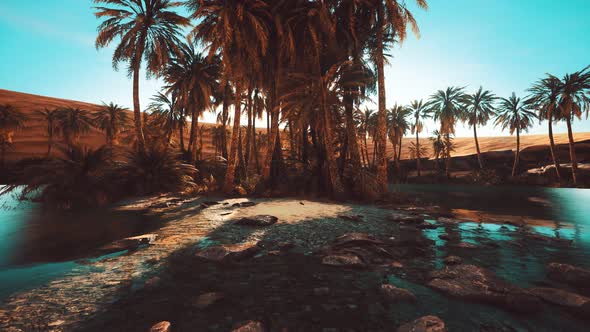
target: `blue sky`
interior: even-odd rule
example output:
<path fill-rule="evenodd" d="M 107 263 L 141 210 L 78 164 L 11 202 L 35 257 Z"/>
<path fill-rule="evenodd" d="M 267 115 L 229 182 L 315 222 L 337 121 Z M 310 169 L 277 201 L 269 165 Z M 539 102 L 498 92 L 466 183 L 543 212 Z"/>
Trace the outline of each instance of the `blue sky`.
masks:
<path fill-rule="evenodd" d="M 509 96 L 513 91 L 522 96 L 531 83 L 548 72 L 560 76 L 567 72 L 577 71 L 590 64 L 590 0 L 493 0 L 431 0 L 428 12 L 416 10 L 415 15 L 421 27 L 421 39 L 410 36 L 402 46 L 393 51 L 392 65 L 386 69 L 388 107 L 397 102 L 405 104 L 414 99 L 426 98 L 436 90 L 451 85 L 466 86 L 467 91 L 474 91 L 481 85 L 501 96 Z M 36 0 L 1 0 L 0 5 L 0 88 L 95 103 L 112 101 L 127 106 L 132 106 L 132 85 L 124 70 L 115 73 L 111 66 L 112 48 L 97 51 L 93 46 L 98 21 L 93 17 L 92 0 L 78 0 L 40 1 Z M 143 79 L 141 83 L 141 99 L 144 107 L 159 87 L 161 82 Z M 574 131 L 590 131 L 590 119 L 574 123 Z M 480 130 L 481 136 L 500 135 L 499 130 L 490 125 Z M 545 133 L 545 125 L 536 125 L 530 133 Z M 457 131 L 458 136 L 469 136 L 471 131 L 460 127 Z M 565 132 L 565 125 L 557 126 L 557 132 Z M 429 123 L 426 130 L 435 129 L 436 125 Z M 205 120 L 214 121 L 213 115 L 207 115 Z"/>

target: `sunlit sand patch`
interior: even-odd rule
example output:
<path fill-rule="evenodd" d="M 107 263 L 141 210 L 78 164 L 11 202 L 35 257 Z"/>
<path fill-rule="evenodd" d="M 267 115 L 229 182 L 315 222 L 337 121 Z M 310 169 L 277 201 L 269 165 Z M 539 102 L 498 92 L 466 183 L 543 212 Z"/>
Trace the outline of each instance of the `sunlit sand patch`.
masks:
<path fill-rule="evenodd" d="M 258 215 L 271 215 L 275 216 L 279 219 L 279 223 L 296 223 L 312 219 L 331 218 L 335 218 L 351 210 L 351 207 L 343 204 L 319 202 L 305 200 L 285 199 L 268 201 L 260 201 L 257 205 L 250 207 L 240 209 L 239 213 L 239 217 L 248 217 Z"/>
<path fill-rule="evenodd" d="M 500 224 L 507 224 L 527 226 L 535 226 L 552 228 L 561 227 L 570 227 L 573 225 L 565 223 L 565 224 L 555 220 L 549 219 L 534 218 L 514 215 L 497 214 L 493 214 L 475 210 L 459 209 L 453 209 L 452 212 L 456 217 L 455 219 L 467 222 L 476 222 Z"/>

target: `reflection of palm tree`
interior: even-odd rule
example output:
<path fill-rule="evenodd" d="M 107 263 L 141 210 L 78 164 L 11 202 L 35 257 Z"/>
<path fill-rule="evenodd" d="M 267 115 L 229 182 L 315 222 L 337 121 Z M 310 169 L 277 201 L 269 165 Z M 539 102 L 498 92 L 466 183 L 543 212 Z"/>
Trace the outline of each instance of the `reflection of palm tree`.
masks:
<path fill-rule="evenodd" d="M 46 157 L 49 157 L 50 155 L 53 144 L 53 139 L 56 122 L 59 111 L 59 109 L 49 109 L 45 108 L 44 110 L 40 110 L 35 113 L 39 114 L 44 119 L 47 124 L 46 130 L 48 137 L 48 147 Z"/>
<path fill-rule="evenodd" d="M 145 145 L 139 96 L 139 79 L 141 63 L 144 58 L 147 63 L 146 68 L 148 75 L 160 73 L 168 62 L 171 54 L 175 53 L 181 43 L 179 37 L 181 33 L 180 27 L 186 27 L 190 25 L 190 20 L 175 13 L 172 9 L 181 6 L 183 3 L 167 0 L 94 0 L 95 3 L 103 3 L 111 7 L 97 7 L 96 18 L 106 18 L 98 28 L 99 32 L 96 41 L 96 48 L 102 48 L 108 46 L 115 38 L 120 37 L 120 42 L 113 53 L 113 65 L 116 70 L 120 62 L 129 62 L 129 75 L 133 77 L 133 88 L 134 120 L 137 142 L 142 149 Z"/>
<path fill-rule="evenodd" d="M 516 147 L 515 158 L 512 172 L 512 176 L 516 175 L 519 160 L 520 150 L 520 132 L 523 130 L 527 131 L 537 117 L 533 112 L 527 109 L 525 103 L 512 92 L 512 96 L 508 98 L 501 98 L 501 101 L 498 107 L 498 112 L 495 124 L 502 126 L 502 130 L 509 129 L 511 136 L 516 130 Z"/>
<path fill-rule="evenodd" d="M 103 104 L 103 107 L 94 116 L 94 123 L 97 128 L 105 132 L 107 145 L 111 148 L 117 143 L 117 139 L 122 130 L 127 126 L 128 120 L 128 116 L 127 114 L 128 110 L 118 105 L 111 102 L 110 104 Z"/>
<path fill-rule="evenodd" d="M 27 119 L 25 115 L 12 105 L 7 104 L 5 105 L 0 105 L 0 168 L 4 168 L 5 162 L 5 156 L 7 148 L 12 148 L 12 138 L 14 131 L 24 128 L 25 121 Z"/>
<path fill-rule="evenodd" d="M 92 125 L 92 121 L 87 111 L 76 108 L 63 108 L 58 111 L 57 117 L 56 130 L 63 136 L 65 145 L 74 146 L 78 141 L 81 135 L 89 132 Z"/>

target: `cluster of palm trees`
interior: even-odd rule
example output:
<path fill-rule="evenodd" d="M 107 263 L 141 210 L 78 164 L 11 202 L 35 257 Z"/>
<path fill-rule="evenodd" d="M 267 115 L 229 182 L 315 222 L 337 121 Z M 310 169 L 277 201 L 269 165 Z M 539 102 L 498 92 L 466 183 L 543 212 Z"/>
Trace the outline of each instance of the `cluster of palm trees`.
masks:
<path fill-rule="evenodd" d="M 105 47 L 117 40 L 113 58 L 114 68 L 124 62 L 133 81 L 135 139 L 140 149 L 147 144 L 139 99 L 139 77 L 142 67 L 147 74 L 162 77 L 166 84 L 161 94 L 171 101 L 167 104 L 171 130 L 178 130 L 178 139 L 182 139 L 186 118 L 191 120 L 189 146 L 186 150 L 192 159 L 196 159 L 200 148 L 198 119 L 205 111 L 220 108 L 221 151 L 228 163 L 223 190 L 229 193 L 240 180 L 239 174 L 249 174 L 255 170 L 251 159 L 257 155 L 256 119 L 266 115 L 269 124 L 265 153 L 259 169 L 263 179 L 267 180 L 275 173 L 270 170 L 284 161 L 281 155 L 280 123 L 289 131 L 291 156 L 311 165 L 327 179 L 325 187 L 336 197 L 344 193 L 343 176 L 346 166 L 361 170 L 361 157 L 354 111 L 372 92 L 377 91 L 378 101 L 375 136 L 375 159 L 376 183 L 382 193 L 387 189 L 387 162 L 386 158 L 387 122 L 384 68 L 387 54 L 393 44 L 405 40 L 408 25 L 418 35 L 417 23 L 404 0 L 301 0 L 283 1 L 261 0 L 189 0 L 182 2 L 167 0 L 95 0 L 97 17 L 103 20 L 98 29 L 97 48 Z M 231 121 L 231 144 L 228 152 L 226 130 Z M 248 126 L 242 136 L 242 114 L 248 117 Z M 191 17 L 179 14 L 178 6 L 185 6 Z M 427 0 L 416 0 L 417 6 L 427 9 Z"/>
<path fill-rule="evenodd" d="M 556 154 L 552 127 L 554 123 L 563 122 L 567 124 L 573 184 L 577 183 L 577 164 L 572 126 L 572 121 L 581 119 L 584 112 L 587 117 L 590 110 L 590 66 L 561 78 L 550 74 L 534 83 L 524 98 L 517 97 L 514 93 L 508 98 L 497 97 L 492 92 L 481 87 L 469 95 L 463 87 L 451 87 L 436 92 L 427 101 L 417 100 L 405 107 L 395 106 L 388 111 L 389 135 L 394 148 L 394 161 L 398 161 L 400 153 L 395 151 L 401 149 L 401 138 L 409 131 L 417 137 L 409 148 L 411 156 L 416 159 L 416 170 L 420 176 L 420 159 L 426 156 L 426 149 L 420 145 L 419 136 L 424 127 L 424 121 L 431 118 L 438 122 L 440 126 L 431 139 L 434 155 L 436 162 L 441 157 L 446 158 L 446 171 L 448 176 L 450 159 L 453 148 L 452 137 L 455 133 L 455 128 L 458 122 L 463 122 L 473 129 L 475 151 L 480 170 L 484 168 L 484 162 L 482 158 L 477 135 L 477 126 L 484 126 L 493 119 L 495 125 L 516 135 L 516 145 L 512 176 L 517 175 L 520 152 L 520 134 L 530 128 L 536 120 L 542 121 L 547 120 L 551 155 L 558 180 L 562 179 L 559 161 Z M 359 113 L 363 134 L 374 135 L 374 113 L 367 110 L 363 113 Z"/>

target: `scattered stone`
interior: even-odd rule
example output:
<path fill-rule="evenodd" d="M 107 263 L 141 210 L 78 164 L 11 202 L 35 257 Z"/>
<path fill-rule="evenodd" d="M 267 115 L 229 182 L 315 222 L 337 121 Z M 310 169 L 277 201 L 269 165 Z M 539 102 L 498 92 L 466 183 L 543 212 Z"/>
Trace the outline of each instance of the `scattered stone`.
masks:
<path fill-rule="evenodd" d="M 439 317 L 430 315 L 432 316 L 425 316 L 417 319 L 409 323 L 404 324 L 397 329 L 397 332 L 447 332 L 445 324 Z"/>
<path fill-rule="evenodd" d="M 232 330 L 232 332 L 263 332 L 265 331 L 264 327 L 262 323 L 257 321 L 247 321 L 247 322 L 239 324 L 237 327 Z"/>
<path fill-rule="evenodd" d="M 246 201 L 244 202 L 236 203 L 231 206 L 233 207 L 251 207 L 257 205 L 257 203 L 252 201 Z"/>
<path fill-rule="evenodd" d="M 278 220 L 278 218 L 274 216 L 266 215 L 256 215 L 258 216 L 249 217 L 245 217 L 240 219 L 235 222 L 235 224 L 239 225 L 252 226 L 269 226 L 275 224 Z"/>
<path fill-rule="evenodd" d="M 424 217 L 416 214 L 410 214 L 399 212 L 393 212 L 388 216 L 388 220 L 396 222 L 405 223 L 423 223 L 424 221 Z"/>
<path fill-rule="evenodd" d="M 224 298 L 224 294 L 217 292 L 208 292 L 210 293 L 205 293 L 198 296 L 194 303 L 195 307 L 199 309 L 203 309 L 208 307 L 215 303 Z"/>
<path fill-rule="evenodd" d="M 300 205 L 306 205 L 302 202 L 299 202 Z"/>
<path fill-rule="evenodd" d="M 347 233 L 335 239 L 333 246 L 336 247 L 346 247 L 362 245 L 383 245 L 384 243 L 365 233 Z"/>
<path fill-rule="evenodd" d="M 132 251 L 137 249 L 140 245 L 152 244 L 156 239 L 158 235 L 156 234 L 145 234 L 138 236 L 130 237 L 113 242 L 109 244 L 98 249 L 101 252 L 108 253 L 126 250 Z"/>
<path fill-rule="evenodd" d="M 313 291 L 314 295 L 319 296 L 325 296 L 330 294 L 330 289 L 327 287 L 317 287 L 319 288 L 314 288 Z"/>
<path fill-rule="evenodd" d="M 341 255 L 331 255 L 327 256 L 322 259 L 322 264 L 326 265 L 335 266 L 359 267 L 365 266 L 359 257 L 351 254 L 345 254 Z"/>
<path fill-rule="evenodd" d="M 558 281 L 562 282 L 576 286 L 588 286 L 590 283 L 590 270 L 566 264 L 556 263 L 549 263 L 547 266 L 547 273 L 549 278 Z"/>
<path fill-rule="evenodd" d="M 401 288 L 396 287 L 390 284 L 382 284 L 380 290 L 381 293 L 388 302 L 396 303 L 399 302 L 413 302 L 418 301 L 416 297 L 413 293 L 408 290 Z"/>
<path fill-rule="evenodd" d="M 47 324 L 50 327 L 55 327 L 63 325 L 66 322 L 63 320 L 58 320 L 51 322 Z"/>
<path fill-rule="evenodd" d="M 584 296 L 559 289 L 551 288 L 540 287 L 528 289 L 530 293 L 550 303 L 562 306 L 575 308 L 579 308 L 588 303 L 589 303 L 590 299 Z"/>
<path fill-rule="evenodd" d="M 450 255 L 452 256 L 449 256 L 444 259 L 444 263 L 447 265 L 457 265 L 462 264 L 463 261 L 461 257 Z"/>
<path fill-rule="evenodd" d="M 429 286 L 439 291 L 458 298 L 497 305 L 519 312 L 533 312 L 538 310 L 541 305 L 540 300 L 528 292 L 498 277 L 492 272 L 483 268 L 473 265 L 461 264 L 463 265 L 448 266 L 440 270 L 431 272 Z"/>
<path fill-rule="evenodd" d="M 362 222 L 363 220 L 363 216 L 361 215 L 339 215 L 338 217 L 342 219 L 354 222 Z"/>
<path fill-rule="evenodd" d="M 255 243 L 247 243 L 243 244 L 227 245 L 222 245 L 206 248 L 197 252 L 195 256 L 209 261 L 220 262 L 226 260 L 240 260 L 245 259 L 251 257 L 255 255 L 260 251 L 260 247 Z"/>
<path fill-rule="evenodd" d="M 154 325 L 150 328 L 150 332 L 171 332 L 171 323 L 167 321 L 162 321 Z"/>

